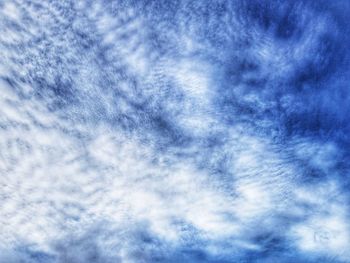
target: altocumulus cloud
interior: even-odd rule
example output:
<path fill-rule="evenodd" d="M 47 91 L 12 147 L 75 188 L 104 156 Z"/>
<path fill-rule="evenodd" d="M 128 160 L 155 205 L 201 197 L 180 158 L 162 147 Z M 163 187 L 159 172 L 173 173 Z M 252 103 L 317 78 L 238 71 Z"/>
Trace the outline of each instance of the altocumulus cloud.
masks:
<path fill-rule="evenodd" d="M 349 30 L 348 25 L 350 4 L 345 1 L 274 1 L 270 0 L 234 1 L 138 1 L 116 0 L 56 1 L 0 1 L 0 242 L 0 263 L 24 263 L 195 262 L 227 263 L 240 262 L 350 262 L 349 175 L 350 145 L 349 130 Z"/>

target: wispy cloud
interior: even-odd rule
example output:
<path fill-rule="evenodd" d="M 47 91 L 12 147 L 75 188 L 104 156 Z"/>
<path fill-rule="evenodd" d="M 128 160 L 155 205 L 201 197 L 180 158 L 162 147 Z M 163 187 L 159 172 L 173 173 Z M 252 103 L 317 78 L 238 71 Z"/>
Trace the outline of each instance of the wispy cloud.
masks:
<path fill-rule="evenodd" d="M 0 202 L 0 263 L 39 262 L 48 263 L 113 262 L 350 262 L 350 240 L 348 179 L 349 139 L 348 111 L 349 97 L 346 85 L 349 76 L 347 46 L 349 42 L 346 26 L 349 6 L 340 1 L 313 3 L 306 1 L 284 2 L 262 1 L 236 2 L 134 1 L 24 1 L 0 2 Z"/>

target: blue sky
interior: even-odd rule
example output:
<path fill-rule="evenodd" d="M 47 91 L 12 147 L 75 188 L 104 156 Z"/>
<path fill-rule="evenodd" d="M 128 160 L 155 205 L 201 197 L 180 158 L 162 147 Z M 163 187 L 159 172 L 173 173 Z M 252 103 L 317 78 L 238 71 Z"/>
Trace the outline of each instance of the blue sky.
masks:
<path fill-rule="evenodd" d="M 348 25 L 350 5 L 347 1 L 282 1 L 278 0 L 224 1 L 108 1 L 98 0 L 74 1 L 0 0 L 0 263 L 103 263 L 206 262 L 210 263 L 259 262 L 309 262 L 350 263 L 349 178 L 349 127 L 350 94 L 348 90 L 349 72 L 349 30 Z"/>

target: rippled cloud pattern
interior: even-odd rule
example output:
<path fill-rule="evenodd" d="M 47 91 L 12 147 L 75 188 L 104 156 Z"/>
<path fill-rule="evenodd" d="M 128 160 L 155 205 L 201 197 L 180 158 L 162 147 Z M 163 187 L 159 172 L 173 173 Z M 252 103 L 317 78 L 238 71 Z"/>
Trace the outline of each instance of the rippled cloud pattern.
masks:
<path fill-rule="evenodd" d="M 0 0 L 0 263 L 312 263 L 350 263 L 350 51 L 350 2 L 346 0 L 217 0 L 209 1 L 171 0 Z"/>

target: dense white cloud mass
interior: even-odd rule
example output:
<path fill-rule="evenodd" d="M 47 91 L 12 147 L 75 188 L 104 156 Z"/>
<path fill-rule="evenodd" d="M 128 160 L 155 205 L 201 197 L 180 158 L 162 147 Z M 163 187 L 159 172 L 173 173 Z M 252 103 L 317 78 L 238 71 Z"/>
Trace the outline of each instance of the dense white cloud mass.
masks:
<path fill-rule="evenodd" d="M 213 263 L 244 262 L 324 262 L 341 263 L 350 262 L 349 159 L 349 122 L 350 98 L 347 86 L 349 79 L 349 4 L 344 1 L 235 1 L 174 1 L 90 0 L 78 1 L 0 0 L 0 263 L 98 263 L 209 262 Z"/>

